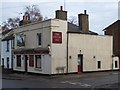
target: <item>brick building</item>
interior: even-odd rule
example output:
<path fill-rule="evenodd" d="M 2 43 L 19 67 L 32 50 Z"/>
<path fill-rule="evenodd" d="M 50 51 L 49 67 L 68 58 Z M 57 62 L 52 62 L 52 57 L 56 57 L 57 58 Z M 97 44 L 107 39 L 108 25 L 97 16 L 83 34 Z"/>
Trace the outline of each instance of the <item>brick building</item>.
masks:
<path fill-rule="evenodd" d="M 113 37 L 113 54 L 119 56 L 120 59 L 120 20 L 118 20 L 116 21 L 107 27 L 103 30 L 105 35 L 112 35 Z M 120 64 L 119 62 L 119 66 L 120 68 Z"/>

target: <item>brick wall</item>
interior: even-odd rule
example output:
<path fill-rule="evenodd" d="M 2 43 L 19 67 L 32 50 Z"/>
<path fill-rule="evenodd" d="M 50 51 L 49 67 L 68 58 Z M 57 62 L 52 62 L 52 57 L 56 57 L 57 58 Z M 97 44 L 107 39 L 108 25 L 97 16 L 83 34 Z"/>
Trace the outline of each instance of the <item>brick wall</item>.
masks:
<path fill-rule="evenodd" d="M 113 35 L 113 52 L 115 55 L 119 55 L 120 57 L 120 20 L 117 21 L 109 26 L 105 29 L 105 35 Z"/>

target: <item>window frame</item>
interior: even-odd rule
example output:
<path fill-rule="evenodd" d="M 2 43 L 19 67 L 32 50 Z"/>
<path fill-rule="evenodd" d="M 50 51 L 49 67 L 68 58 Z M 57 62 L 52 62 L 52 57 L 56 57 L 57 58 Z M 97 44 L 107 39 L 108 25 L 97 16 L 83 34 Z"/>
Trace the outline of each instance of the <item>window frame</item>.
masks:
<path fill-rule="evenodd" d="M 37 36 L 38 46 L 42 46 L 42 33 L 37 33 Z"/>
<path fill-rule="evenodd" d="M 9 68 L 9 64 L 10 60 L 8 56 L 6 59 L 8 60 L 6 60 L 7 64 L 7 68 Z"/>
<path fill-rule="evenodd" d="M 101 69 L 101 61 L 97 61 L 97 68 L 100 69 Z"/>
<path fill-rule="evenodd" d="M 34 67 L 34 60 L 36 60 L 34 59 L 34 55 L 29 55 L 29 67 Z M 31 59 L 31 56 L 32 56 L 32 59 Z M 33 60 L 32 59 L 33 59 Z"/>
<path fill-rule="evenodd" d="M 20 34 L 16 34 L 16 46 L 19 47 L 25 47 L 26 41 L 26 35 L 25 35 L 21 33 Z M 20 41 L 22 40 L 22 42 L 20 43 L 17 42 Z M 13 42 L 15 42 L 14 40 Z"/>
<path fill-rule="evenodd" d="M 16 55 L 16 65 L 17 67 L 21 67 L 21 63 L 22 59 L 21 60 L 21 55 Z M 19 61 L 20 60 L 18 63 L 18 56 L 20 56 L 19 59 L 20 57 Z"/>
<path fill-rule="evenodd" d="M 41 69 L 42 67 L 42 59 L 41 55 L 35 55 L 35 68 L 37 68 Z M 37 57 L 41 58 L 40 59 L 40 61 L 36 61 L 38 60 Z M 40 62 L 40 66 L 38 66 L 38 64 L 36 63 Z"/>
<path fill-rule="evenodd" d="M 6 42 L 6 51 L 9 52 L 9 51 L 10 47 L 9 49 L 10 44 L 8 39 Z"/>
<path fill-rule="evenodd" d="M 4 66 L 4 61 L 5 61 L 3 57 L 2 59 L 2 66 Z"/>
<path fill-rule="evenodd" d="M 115 68 L 118 68 L 118 61 L 115 61 Z"/>

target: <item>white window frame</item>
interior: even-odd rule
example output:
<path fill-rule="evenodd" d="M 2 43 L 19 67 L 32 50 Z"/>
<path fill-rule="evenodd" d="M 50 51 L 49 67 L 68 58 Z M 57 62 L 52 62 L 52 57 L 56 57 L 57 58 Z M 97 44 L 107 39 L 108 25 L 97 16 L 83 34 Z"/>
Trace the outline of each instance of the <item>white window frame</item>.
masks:
<path fill-rule="evenodd" d="M 38 46 L 42 46 L 42 33 L 37 33 L 37 44 Z M 41 36 L 41 42 L 39 42 L 39 36 Z"/>
<path fill-rule="evenodd" d="M 41 55 L 35 55 L 35 68 L 42 69 L 42 58 Z M 39 57 L 40 58 L 40 61 L 38 61 L 37 57 Z M 40 63 L 38 64 L 38 63 Z M 39 66 L 38 66 L 39 65 Z"/>

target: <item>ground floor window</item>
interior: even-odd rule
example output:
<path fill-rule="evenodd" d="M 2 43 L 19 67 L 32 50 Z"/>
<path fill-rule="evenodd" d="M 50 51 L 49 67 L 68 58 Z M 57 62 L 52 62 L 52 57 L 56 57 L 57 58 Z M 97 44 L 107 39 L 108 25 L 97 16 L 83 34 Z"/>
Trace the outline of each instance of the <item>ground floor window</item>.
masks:
<path fill-rule="evenodd" d="M 115 68 L 119 67 L 118 66 L 118 62 L 116 60 L 115 62 Z"/>
<path fill-rule="evenodd" d="M 4 58 L 2 58 L 2 66 L 4 66 Z"/>
<path fill-rule="evenodd" d="M 34 65 L 34 55 L 29 55 L 29 66 L 33 67 Z"/>
<path fill-rule="evenodd" d="M 98 61 L 98 69 L 102 68 L 101 67 L 101 61 Z"/>
<path fill-rule="evenodd" d="M 35 63 L 36 61 L 35 66 L 36 68 L 40 68 L 41 70 L 41 55 L 35 55 Z"/>
<path fill-rule="evenodd" d="M 7 57 L 7 68 L 9 68 L 9 57 Z"/>
<path fill-rule="evenodd" d="M 21 55 L 17 55 L 16 57 L 17 63 L 17 67 L 21 67 Z"/>

